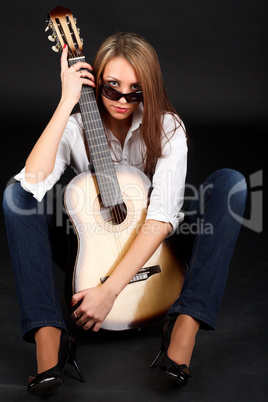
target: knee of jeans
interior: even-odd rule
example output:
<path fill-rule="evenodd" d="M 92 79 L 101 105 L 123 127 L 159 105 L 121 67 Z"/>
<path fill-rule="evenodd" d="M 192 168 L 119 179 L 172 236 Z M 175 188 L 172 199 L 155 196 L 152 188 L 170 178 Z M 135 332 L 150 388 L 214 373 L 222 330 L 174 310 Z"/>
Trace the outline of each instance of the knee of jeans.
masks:
<path fill-rule="evenodd" d="M 208 191 L 212 194 L 216 196 L 219 201 L 220 199 L 223 205 L 228 205 L 228 207 L 235 205 L 235 208 L 240 211 L 244 211 L 247 197 L 247 186 L 245 178 L 242 173 L 236 170 L 228 168 L 222 168 L 212 173 L 206 181 L 206 185 L 212 189 Z"/>
<path fill-rule="evenodd" d="M 238 171 L 234 169 L 227 168 L 224 168 L 220 169 L 215 172 L 210 177 L 216 176 L 213 181 L 218 186 L 226 192 L 226 191 L 230 192 L 231 191 L 238 193 L 239 192 L 242 198 L 246 198 L 247 192 L 247 186 L 245 178 L 243 174 Z"/>
<path fill-rule="evenodd" d="M 13 185 L 16 183 L 14 183 L 10 185 L 4 190 L 3 195 L 2 205 L 3 211 L 5 216 L 9 214 L 12 210 L 11 206 L 13 202 Z"/>
<path fill-rule="evenodd" d="M 33 198 L 30 193 L 28 193 L 22 188 L 20 183 L 16 182 L 11 184 L 4 190 L 3 197 L 2 206 L 5 217 L 10 217 L 13 215 L 23 215 L 25 210 L 30 210 L 32 207 L 28 201 L 27 203 L 27 198 L 29 198 L 29 202 Z"/>

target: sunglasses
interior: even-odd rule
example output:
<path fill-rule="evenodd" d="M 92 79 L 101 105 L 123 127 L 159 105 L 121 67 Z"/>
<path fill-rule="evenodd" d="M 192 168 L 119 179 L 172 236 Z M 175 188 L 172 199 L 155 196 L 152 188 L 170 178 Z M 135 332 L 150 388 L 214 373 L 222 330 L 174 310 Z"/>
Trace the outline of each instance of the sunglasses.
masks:
<path fill-rule="evenodd" d="M 120 92 L 103 83 L 102 82 L 101 89 L 101 94 L 107 98 L 114 101 L 117 101 L 123 97 L 125 98 L 128 103 L 137 103 L 141 102 L 143 98 L 142 93 L 142 91 L 138 91 L 126 94 Z"/>

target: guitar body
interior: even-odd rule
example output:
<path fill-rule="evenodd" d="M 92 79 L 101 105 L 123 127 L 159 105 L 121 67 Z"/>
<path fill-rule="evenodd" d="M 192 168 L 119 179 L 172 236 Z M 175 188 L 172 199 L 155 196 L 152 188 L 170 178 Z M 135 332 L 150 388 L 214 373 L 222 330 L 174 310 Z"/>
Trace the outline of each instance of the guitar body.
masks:
<path fill-rule="evenodd" d="M 147 177 L 136 168 L 117 166 L 116 172 L 126 210 L 126 215 L 121 223 L 114 223 L 110 216 L 108 208 L 103 208 L 101 203 L 95 174 L 88 171 L 77 176 L 70 182 L 65 191 L 65 206 L 76 232 L 78 243 L 77 254 L 71 274 L 71 292 L 76 293 L 87 288 L 98 286 L 111 274 L 130 247 L 146 217 L 146 210 L 150 183 Z M 147 262 L 142 269 L 118 296 L 111 311 L 103 323 L 101 328 L 111 330 L 122 330 L 137 327 L 163 318 L 180 293 L 184 274 L 182 267 L 164 242 Z"/>

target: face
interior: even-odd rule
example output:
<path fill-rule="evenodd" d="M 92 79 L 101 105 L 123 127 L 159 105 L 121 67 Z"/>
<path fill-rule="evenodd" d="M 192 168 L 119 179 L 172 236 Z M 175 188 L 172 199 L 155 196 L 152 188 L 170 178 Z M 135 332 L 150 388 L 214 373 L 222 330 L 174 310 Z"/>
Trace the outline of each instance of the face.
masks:
<path fill-rule="evenodd" d="M 140 90 L 140 86 L 137 75 L 134 69 L 131 65 L 125 58 L 121 57 L 115 57 L 107 63 L 103 73 L 103 83 L 113 88 L 122 93 L 126 94 L 131 92 L 135 92 Z M 124 97 L 123 97 L 117 101 L 110 100 L 102 95 L 103 104 L 108 113 L 109 118 L 118 120 L 118 121 L 127 119 L 131 117 L 133 113 L 138 107 L 139 103 L 128 103 Z"/>

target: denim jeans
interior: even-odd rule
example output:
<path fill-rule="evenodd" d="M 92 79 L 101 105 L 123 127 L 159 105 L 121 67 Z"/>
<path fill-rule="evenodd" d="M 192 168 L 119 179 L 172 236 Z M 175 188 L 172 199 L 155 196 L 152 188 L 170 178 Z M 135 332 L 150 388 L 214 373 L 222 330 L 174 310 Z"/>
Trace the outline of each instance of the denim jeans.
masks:
<path fill-rule="evenodd" d="M 246 185 L 244 177 L 237 171 L 229 169 L 221 169 L 212 174 L 206 181 L 196 197 L 191 201 L 185 213 L 186 217 L 176 233 L 169 240 L 173 246 L 175 251 L 185 252 L 188 265 L 181 294 L 169 311 L 169 315 L 180 314 L 187 314 L 199 320 L 202 328 L 215 328 L 217 313 L 225 288 L 229 265 L 240 229 L 246 201 Z M 19 183 L 12 183 L 4 192 L 3 206 L 12 264 L 15 274 L 16 289 L 21 315 L 22 334 L 25 340 L 30 341 L 34 340 L 33 334 L 36 329 L 43 326 L 51 326 L 66 329 L 55 284 L 54 269 L 55 249 L 61 257 L 67 255 L 64 242 L 64 234 L 56 232 L 64 228 L 56 228 L 53 211 L 47 194 L 41 202 L 36 201 L 31 194 L 24 191 Z M 236 186 L 236 190 L 230 198 L 230 190 Z"/>
<path fill-rule="evenodd" d="M 220 169 L 210 175 L 201 187 L 197 195 L 190 203 L 185 212 L 185 220 L 181 225 L 179 233 L 173 236 L 172 240 L 173 246 L 184 248 L 188 265 L 185 276 L 182 289 L 179 297 L 169 311 L 169 315 L 180 314 L 189 315 L 199 320 L 201 328 L 210 329 L 215 329 L 218 310 L 223 296 L 227 279 L 228 271 L 234 248 L 241 226 L 247 195 L 247 187 L 244 177 L 237 171 L 230 169 Z"/>
<path fill-rule="evenodd" d="M 21 187 L 20 183 L 16 182 L 8 186 L 4 192 L 3 205 L 8 240 L 12 264 L 15 274 L 16 291 L 21 315 L 21 325 L 23 338 L 30 342 L 34 342 L 34 333 L 36 329 L 45 326 L 53 326 L 67 330 L 64 321 L 55 282 L 54 267 L 53 261 L 55 260 L 54 255 L 60 255 L 65 258 L 68 251 L 65 246 L 64 242 L 65 238 L 64 233 L 60 234 L 62 228 L 57 228 L 55 224 L 55 217 L 53 211 L 54 207 L 51 202 L 51 198 L 47 193 L 42 202 L 38 202 L 31 193 L 27 192 Z M 63 268 L 63 264 L 59 267 Z"/>

